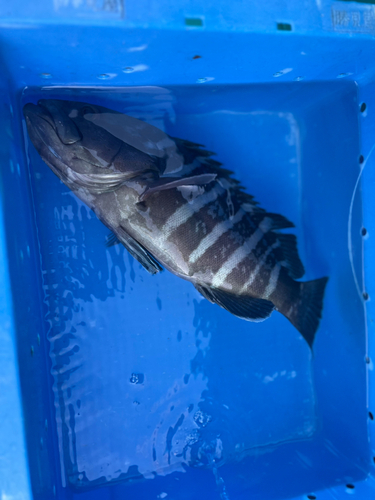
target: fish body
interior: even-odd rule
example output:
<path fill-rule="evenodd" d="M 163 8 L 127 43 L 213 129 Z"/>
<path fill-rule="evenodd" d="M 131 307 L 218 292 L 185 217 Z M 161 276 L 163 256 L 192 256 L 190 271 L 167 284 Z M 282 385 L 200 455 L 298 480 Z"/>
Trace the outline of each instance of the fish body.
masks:
<path fill-rule="evenodd" d="M 251 195 L 247 194 L 237 180 L 200 145 L 168 136 L 156 128 L 107 109 L 86 103 L 52 100 L 41 100 L 38 105 L 26 104 L 24 111 L 29 136 L 41 157 L 56 175 L 95 212 L 98 217 L 114 234 L 113 241 L 119 241 L 152 274 L 159 272 L 163 266 L 176 275 L 191 282 L 204 297 L 242 318 L 253 321 L 262 321 L 276 309 L 289 319 L 311 347 L 319 324 L 327 278 L 306 282 L 295 281 L 303 276 L 304 269 L 298 254 L 296 237 L 277 230 L 293 227 L 291 222 L 281 215 L 270 213 L 258 206 Z"/>

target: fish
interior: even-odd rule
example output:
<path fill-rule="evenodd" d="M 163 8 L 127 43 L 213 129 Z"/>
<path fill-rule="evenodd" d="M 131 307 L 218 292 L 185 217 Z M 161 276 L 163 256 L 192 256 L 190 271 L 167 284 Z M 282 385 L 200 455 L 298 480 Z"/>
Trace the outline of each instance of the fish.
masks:
<path fill-rule="evenodd" d="M 322 314 L 323 299 L 328 276 L 310 281 L 297 281 L 306 273 L 298 253 L 296 236 L 279 231 L 295 227 L 285 216 L 264 210 L 235 177 L 233 173 L 213 158 L 214 154 L 199 144 L 171 136 L 146 122 L 95 104 L 55 99 L 42 99 L 36 104 L 27 102 L 23 110 L 29 138 L 44 162 L 96 215 L 112 231 L 107 246 L 119 243 L 151 274 L 157 274 L 164 268 L 179 277 L 190 282 L 204 298 L 242 319 L 256 322 L 265 320 L 275 310 L 285 316 L 300 333 L 311 349 Z"/>

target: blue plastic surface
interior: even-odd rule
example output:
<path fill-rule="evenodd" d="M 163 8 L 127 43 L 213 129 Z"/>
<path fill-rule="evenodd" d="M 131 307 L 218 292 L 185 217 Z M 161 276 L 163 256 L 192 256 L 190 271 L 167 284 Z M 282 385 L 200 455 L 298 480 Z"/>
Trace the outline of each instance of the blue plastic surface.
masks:
<path fill-rule="evenodd" d="M 4 351 L 0 374 L 0 458 L 0 498 L 69 499 L 256 499 L 341 499 L 354 492 L 361 500 L 374 497 L 374 405 L 373 388 L 375 267 L 373 263 L 375 156 L 370 155 L 375 141 L 374 42 L 375 18 L 371 5 L 346 2 L 268 2 L 267 6 L 189 2 L 81 2 L 39 2 L 32 8 L 21 0 L 0 4 L 1 124 L 2 251 L 0 330 Z M 85 100 L 119 110 L 153 124 L 173 135 L 206 145 L 266 209 L 283 214 L 294 222 L 307 280 L 329 274 L 322 321 L 314 345 L 314 357 L 295 329 L 278 313 L 263 323 L 247 323 L 204 301 L 191 285 L 166 272 L 150 277 L 121 247 L 105 248 L 106 228 L 49 170 L 28 140 L 22 119 L 22 105 L 45 97 Z M 351 259 L 358 285 L 356 289 Z"/>

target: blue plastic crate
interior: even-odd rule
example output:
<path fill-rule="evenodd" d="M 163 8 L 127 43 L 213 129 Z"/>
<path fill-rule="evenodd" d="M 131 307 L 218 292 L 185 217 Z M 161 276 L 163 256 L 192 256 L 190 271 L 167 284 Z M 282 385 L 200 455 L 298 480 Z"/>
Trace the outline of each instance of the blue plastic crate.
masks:
<path fill-rule="evenodd" d="M 352 493 L 362 500 L 374 497 L 374 442 L 373 358 L 375 268 L 373 264 L 374 202 L 375 87 L 374 83 L 375 11 L 372 4 L 346 1 L 260 2 L 124 2 L 120 0 L 14 2 L 10 5 L 0 2 L 1 195 L 0 256 L 1 289 L 0 336 L 0 498 L 45 500 L 150 499 L 342 499 Z M 281 213 L 293 221 L 308 279 L 329 275 L 322 320 L 312 354 L 296 330 L 279 313 L 260 324 L 244 322 L 202 299 L 191 285 L 166 272 L 152 278 L 121 247 L 105 248 L 106 228 L 46 167 L 26 136 L 21 106 L 45 97 L 87 101 L 107 106 L 158 126 L 172 136 L 204 144 L 268 210 Z"/>

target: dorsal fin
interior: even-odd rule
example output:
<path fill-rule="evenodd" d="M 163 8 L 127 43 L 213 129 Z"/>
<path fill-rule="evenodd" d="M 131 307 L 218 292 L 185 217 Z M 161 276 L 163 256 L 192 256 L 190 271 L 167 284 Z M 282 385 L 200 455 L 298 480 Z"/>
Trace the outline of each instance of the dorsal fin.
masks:
<path fill-rule="evenodd" d="M 258 224 L 263 220 L 267 218 L 271 220 L 271 225 L 270 229 L 275 230 L 295 227 L 295 225 L 285 217 L 279 214 L 267 212 L 257 207 L 251 211 L 251 206 L 246 209 L 242 203 L 242 208 L 250 213 L 251 213 L 251 217 L 254 222 Z"/>
<path fill-rule="evenodd" d="M 304 267 L 300 259 L 297 248 L 297 237 L 293 234 L 276 234 L 276 236 L 279 241 L 281 246 L 280 249 L 283 255 L 283 261 L 280 262 L 288 271 L 289 276 L 294 279 L 298 279 L 302 277 L 305 272 Z"/>
<path fill-rule="evenodd" d="M 186 140 L 180 139 L 181 138 L 170 137 L 175 143 L 177 147 L 178 151 L 183 157 L 185 164 L 192 164 L 197 157 L 207 158 L 215 154 L 215 153 L 209 151 L 205 149 L 203 145 Z"/>

